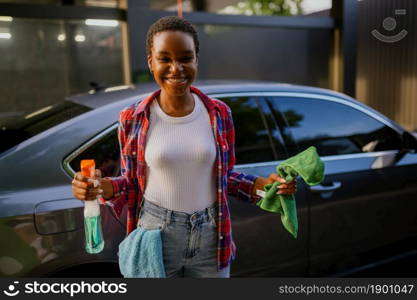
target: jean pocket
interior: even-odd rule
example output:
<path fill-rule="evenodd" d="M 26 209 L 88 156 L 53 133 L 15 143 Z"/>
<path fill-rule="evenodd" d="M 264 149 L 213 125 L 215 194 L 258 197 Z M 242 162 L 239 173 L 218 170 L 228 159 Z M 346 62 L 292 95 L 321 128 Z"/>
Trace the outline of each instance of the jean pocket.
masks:
<path fill-rule="evenodd" d="M 142 213 L 139 219 L 137 226 L 142 228 L 146 230 L 156 230 L 154 229 L 164 230 L 166 226 L 166 222 L 162 219 L 148 213 L 144 212 L 145 213 Z"/>

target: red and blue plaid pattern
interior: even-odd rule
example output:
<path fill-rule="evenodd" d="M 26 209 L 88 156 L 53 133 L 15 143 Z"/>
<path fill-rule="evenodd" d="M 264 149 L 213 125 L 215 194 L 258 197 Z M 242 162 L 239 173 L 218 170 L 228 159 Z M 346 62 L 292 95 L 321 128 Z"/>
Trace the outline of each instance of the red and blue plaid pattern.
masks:
<path fill-rule="evenodd" d="M 191 91 L 199 96 L 208 110 L 211 124 L 215 136 L 217 152 L 215 164 L 217 181 L 217 201 L 219 209 L 217 218 L 218 236 L 218 257 L 217 261 L 219 270 L 227 266 L 235 257 L 236 247 L 233 241 L 230 215 L 228 206 L 227 195 L 235 196 L 239 200 L 255 204 L 261 197 L 252 194 L 253 184 L 257 177 L 233 171 L 235 160 L 234 141 L 235 135 L 231 112 L 230 108 L 224 103 L 219 100 L 210 98 L 195 87 L 191 87 Z M 143 100 L 123 109 L 120 114 L 118 133 L 121 155 L 121 177 L 106 177 L 112 181 L 115 198 L 109 199 L 100 198 L 100 202 L 111 206 L 119 219 L 123 208 L 127 203 L 127 235 L 134 230 L 138 221 L 137 217 L 142 206 L 146 178 L 145 149 L 146 136 L 149 126 L 150 104 L 161 91 L 158 90 Z"/>

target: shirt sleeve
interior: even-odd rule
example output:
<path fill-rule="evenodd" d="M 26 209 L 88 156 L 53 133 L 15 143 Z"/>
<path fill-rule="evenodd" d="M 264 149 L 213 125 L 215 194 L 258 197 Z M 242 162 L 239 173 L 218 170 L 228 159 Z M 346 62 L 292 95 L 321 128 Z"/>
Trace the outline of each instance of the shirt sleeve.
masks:
<path fill-rule="evenodd" d="M 124 154 L 127 133 L 124 124 L 123 111 L 120 115 L 118 130 L 118 137 L 120 148 L 120 154 L 121 176 L 115 177 L 104 177 L 110 181 L 113 187 L 113 198 L 107 199 L 101 197 L 98 199 L 100 204 L 107 205 L 111 206 L 119 220 L 124 206 L 128 203 L 129 199 L 136 199 L 138 192 L 138 184 L 136 179 L 129 175 L 135 172 L 129 168 L 134 164 L 133 157 Z"/>
<path fill-rule="evenodd" d="M 228 114 L 225 123 L 226 136 L 228 145 L 228 169 L 227 173 L 228 189 L 228 194 L 231 196 L 235 196 L 238 200 L 249 203 L 255 204 L 262 198 L 255 194 L 253 196 L 252 192 L 255 181 L 259 176 L 248 174 L 241 173 L 233 170 L 236 161 L 235 154 L 235 133 L 231 111 L 229 107 L 227 107 Z"/>

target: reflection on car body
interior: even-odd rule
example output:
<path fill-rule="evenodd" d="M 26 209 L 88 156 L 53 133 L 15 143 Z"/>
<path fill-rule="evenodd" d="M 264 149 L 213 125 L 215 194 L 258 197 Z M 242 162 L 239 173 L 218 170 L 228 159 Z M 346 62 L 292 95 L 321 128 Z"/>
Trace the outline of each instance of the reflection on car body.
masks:
<path fill-rule="evenodd" d="M 236 130 L 236 170 L 267 177 L 280 161 L 312 145 L 316 147 L 326 165 L 326 180 L 319 186 L 309 187 L 300 182 L 296 196 L 299 222 L 299 236 L 295 240 L 282 228 L 279 216 L 261 210 L 256 206 L 229 199 L 233 223 L 233 236 L 238 247 L 237 257 L 232 266 L 232 276 L 320 276 L 354 272 L 357 268 L 380 263 L 383 259 L 412 251 L 417 247 L 417 204 L 415 197 L 417 190 L 417 139 L 392 121 L 370 108 L 342 94 L 318 88 L 273 83 L 238 82 L 197 82 L 196 86 L 210 96 L 223 100 L 231 107 Z M 7 171 L 0 174 L 0 238 L 0 276 L 118 276 L 117 257 L 118 245 L 125 235 L 125 219 L 117 220 L 107 206 L 101 206 L 104 230 L 105 248 L 102 253 L 92 255 L 85 253 L 82 214 L 83 204 L 72 196 L 70 184 L 81 159 L 94 158 L 105 177 L 120 174 L 117 134 L 118 113 L 125 107 L 143 98 L 156 87 L 152 85 L 141 85 L 132 88 L 98 92 L 70 97 L 65 103 L 81 108 L 61 122 L 56 122 L 9 144 L 0 155 L 0 168 Z M 12 129 L 17 130 L 18 126 L 8 125 Z M 41 121 L 42 112 L 36 117 Z"/>

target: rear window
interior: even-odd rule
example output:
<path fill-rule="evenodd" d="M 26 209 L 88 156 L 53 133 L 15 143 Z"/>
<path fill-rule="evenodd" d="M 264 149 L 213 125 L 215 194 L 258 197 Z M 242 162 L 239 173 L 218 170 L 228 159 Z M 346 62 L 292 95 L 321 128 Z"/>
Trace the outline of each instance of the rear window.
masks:
<path fill-rule="evenodd" d="M 75 103 L 68 101 L 66 101 L 61 103 L 43 108 L 21 117 L 14 117 L 13 119 L 5 120 L 0 120 L 0 140 L 2 141 L 0 144 L 0 153 L 5 151 L 34 136 L 70 119 L 91 110 L 91 108 Z"/>

